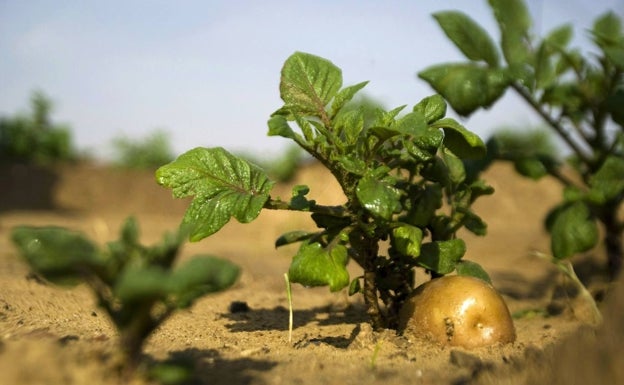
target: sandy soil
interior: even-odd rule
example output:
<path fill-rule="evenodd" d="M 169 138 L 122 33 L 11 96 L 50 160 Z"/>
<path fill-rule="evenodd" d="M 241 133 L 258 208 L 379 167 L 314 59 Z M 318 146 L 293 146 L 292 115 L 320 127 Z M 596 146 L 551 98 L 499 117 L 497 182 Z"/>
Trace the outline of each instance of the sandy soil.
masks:
<path fill-rule="evenodd" d="M 293 287 L 294 327 L 292 341 L 288 341 L 288 311 L 283 273 L 287 270 L 294 248 L 273 249 L 273 241 L 284 231 L 313 226 L 311 220 L 303 213 L 264 212 L 251 224 L 230 223 L 212 238 L 185 247 L 182 259 L 198 253 L 209 253 L 233 260 L 243 268 L 242 276 L 231 290 L 201 299 L 189 310 L 176 314 L 149 339 L 144 352 L 150 360 L 184 359 L 195 366 L 192 384 L 528 384 L 624 384 L 624 285 L 614 284 L 607 288 L 601 275 L 604 254 L 600 248 L 575 260 L 577 272 L 599 300 L 606 322 L 596 329 L 583 324 L 585 313 L 578 306 L 564 278 L 551 264 L 531 255 L 535 251 L 548 251 L 548 240 L 540 223 L 548 208 L 560 198 L 560 188 L 549 181 L 534 182 L 519 178 L 505 165 L 496 166 L 484 176 L 497 190 L 495 196 L 483 198 L 475 209 L 489 224 L 489 234 L 484 238 L 463 234 L 468 246 L 467 258 L 481 263 L 491 275 L 495 287 L 502 293 L 512 313 L 524 313 L 514 320 L 519 338 L 511 345 L 470 351 L 438 347 L 396 335 L 392 332 L 372 333 L 360 297 L 348 297 L 346 293 L 331 294 L 327 289 Z M 0 384 L 116 384 L 130 381 L 118 378 L 110 366 L 117 336 L 102 311 L 95 304 L 87 288 L 80 286 L 69 290 L 48 284 L 31 275 L 8 240 L 10 228 L 19 224 L 45 225 L 56 224 L 80 230 L 102 243 L 116 238 L 119 225 L 131 213 L 139 219 L 144 243 L 153 243 L 165 232 L 177 227 L 188 202 L 172 199 L 169 192 L 155 184 L 152 173 L 81 165 L 60 167 L 53 171 L 13 166 L 0 169 Z M 313 165 L 303 169 L 292 184 L 276 187 L 274 194 L 287 198 L 294 183 L 311 185 L 310 197 L 323 204 L 339 204 L 344 200 L 338 188 L 323 170 Z M 230 312 L 231 303 L 244 301 L 250 309 L 245 312 Z M 139 385 L 147 380 L 133 379 Z"/>

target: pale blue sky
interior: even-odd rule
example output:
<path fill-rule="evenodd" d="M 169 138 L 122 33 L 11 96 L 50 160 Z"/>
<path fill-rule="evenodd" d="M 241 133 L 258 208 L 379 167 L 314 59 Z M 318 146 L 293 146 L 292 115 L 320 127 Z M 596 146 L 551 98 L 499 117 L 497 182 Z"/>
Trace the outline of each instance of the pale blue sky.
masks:
<path fill-rule="evenodd" d="M 438 10 L 459 9 L 470 15 L 498 38 L 496 26 L 485 0 L 447 0 L 249 1 L 223 0 L 165 1 L 134 0 L 126 1 L 0 0 L 0 115 L 10 115 L 26 108 L 31 90 L 40 89 L 55 101 L 54 119 L 71 125 L 77 146 L 102 157 L 110 154 L 111 139 L 122 135 L 141 137 L 159 127 L 170 133 L 177 154 L 196 146 L 223 146 L 233 150 L 269 154 L 279 151 L 288 143 L 285 139 L 266 136 L 266 121 L 271 113 L 281 105 L 278 92 L 279 72 L 284 61 L 293 51 L 305 51 L 325 57 L 343 69 L 344 85 L 370 80 L 365 92 L 390 107 L 406 104 L 412 105 L 433 91 L 414 75 L 429 65 L 462 58 L 456 48 L 447 40 L 430 15 Z M 610 9 L 624 15 L 624 0 L 527 0 L 535 21 L 535 31 L 540 35 L 567 21 L 575 25 L 575 46 L 585 42 L 586 31 L 596 16 Z M 496 126 L 530 124 L 538 121 L 509 94 L 491 110 L 477 113 L 462 123 L 485 138 Z"/>

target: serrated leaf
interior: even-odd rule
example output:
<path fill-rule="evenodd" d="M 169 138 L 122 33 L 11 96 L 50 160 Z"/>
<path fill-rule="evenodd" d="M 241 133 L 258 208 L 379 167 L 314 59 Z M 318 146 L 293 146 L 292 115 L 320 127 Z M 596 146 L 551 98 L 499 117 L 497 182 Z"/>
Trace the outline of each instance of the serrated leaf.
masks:
<path fill-rule="evenodd" d="M 184 222 L 193 226 L 190 236 L 191 241 L 198 241 L 216 232 L 228 222 L 232 216 L 242 223 L 248 223 L 257 217 L 268 199 L 273 184 L 262 170 L 246 161 L 231 154 L 222 148 L 196 148 L 183 154 L 173 162 L 158 169 L 156 173 L 157 183 L 172 189 L 174 197 L 179 197 L 195 196 L 184 218 Z"/>
<path fill-rule="evenodd" d="M 393 214 L 399 211 L 401 207 L 400 200 L 400 191 L 386 182 L 377 178 L 366 176 L 359 180 L 356 189 L 356 195 L 362 206 L 375 216 L 384 219 L 389 220 Z"/>
<path fill-rule="evenodd" d="M 174 300 L 179 307 L 184 308 L 191 306 L 195 300 L 206 294 L 222 291 L 228 288 L 234 284 L 239 276 L 240 270 L 236 265 L 229 261 L 211 256 L 206 256 L 202 255 L 193 257 L 174 270 L 169 279 L 168 292 L 174 295 Z"/>
<path fill-rule="evenodd" d="M 288 274 L 290 281 L 311 287 L 318 286 L 329 286 L 331 292 L 335 292 L 349 285 L 349 274 L 346 268 L 348 260 L 347 248 L 343 245 L 337 245 L 331 248 L 326 249 L 319 243 L 303 243 L 294 258 L 289 269 Z"/>
<path fill-rule="evenodd" d="M 326 115 L 325 108 L 336 95 L 342 86 L 342 73 L 340 69 L 328 60 L 308 53 L 296 52 L 287 59 L 281 71 L 280 94 L 287 107 L 294 113 L 322 118 Z"/>
<path fill-rule="evenodd" d="M 444 118 L 432 124 L 431 127 L 438 128 L 442 128 L 444 131 L 444 144 L 452 153 L 461 158 L 476 159 L 483 157 L 486 153 L 486 147 L 480 137 L 467 129 L 452 118 Z"/>
<path fill-rule="evenodd" d="M 414 257 L 418 257 L 420 254 L 420 248 L 423 236 L 422 230 L 418 227 L 406 224 L 401 224 L 401 225 L 392 229 L 392 243 L 394 248 L 403 255 Z"/>
<path fill-rule="evenodd" d="M 56 226 L 43 227 L 19 226 L 12 230 L 11 239 L 18 249 L 22 257 L 26 260 L 33 270 L 52 282 L 63 284 L 76 284 L 82 276 L 82 268 L 101 265 L 98 251 L 95 245 L 80 233 Z"/>
<path fill-rule="evenodd" d="M 592 248 L 597 244 L 599 235 L 597 225 L 595 221 L 591 216 L 590 210 L 585 203 L 579 201 L 560 206 L 550 213 L 547 222 L 548 229 L 551 235 L 551 250 L 555 258 L 560 259 L 571 257 L 577 253 L 586 251 Z"/>
<path fill-rule="evenodd" d="M 468 116 L 478 108 L 486 108 L 492 105 L 496 100 L 502 96 L 509 83 L 508 77 L 503 69 L 484 68 L 473 63 L 460 64 L 444 64 L 432 66 L 419 73 L 418 76 L 427 82 L 440 94 L 446 99 L 457 113 L 464 116 Z"/>
<path fill-rule="evenodd" d="M 360 83 L 350 86 L 344 88 L 339 91 L 334 98 L 331 107 L 331 113 L 332 117 L 336 115 L 349 101 L 351 101 L 358 91 L 365 87 L 368 83 L 368 80 Z"/>
<path fill-rule="evenodd" d="M 421 113 L 425 118 L 428 125 L 444 117 L 446 113 L 446 102 L 442 96 L 437 94 L 422 99 L 419 103 L 414 106 L 413 111 Z"/>
<path fill-rule="evenodd" d="M 466 248 L 464 241 L 460 239 L 451 239 L 453 240 L 441 241 L 437 241 L 421 244 L 421 255 L 416 259 L 419 266 L 443 275 L 451 273 L 455 269 L 457 264 L 465 254 Z"/>
<path fill-rule="evenodd" d="M 482 280 L 492 285 L 491 279 L 485 270 L 477 263 L 470 261 L 466 260 L 462 260 L 457 263 L 456 267 L 456 271 L 458 275 L 463 276 L 469 276 L 477 278 Z"/>
<path fill-rule="evenodd" d="M 493 67 L 497 67 L 499 63 L 499 57 L 497 49 L 492 39 L 484 29 L 471 18 L 459 11 L 445 11 L 432 14 L 445 33 L 469 60 L 482 61 Z"/>

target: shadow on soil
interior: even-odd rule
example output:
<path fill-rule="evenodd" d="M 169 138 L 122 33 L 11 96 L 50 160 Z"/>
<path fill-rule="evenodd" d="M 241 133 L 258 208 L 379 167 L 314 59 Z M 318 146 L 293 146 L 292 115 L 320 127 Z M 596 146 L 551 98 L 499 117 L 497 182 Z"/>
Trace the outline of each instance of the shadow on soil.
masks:
<path fill-rule="evenodd" d="M 160 362 L 152 362 L 152 365 L 166 365 L 170 367 L 175 367 L 190 371 L 190 376 L 185 380 L 175 383 L 179 385 L 202 385 L 206 384 L 225 385 L 235 384 L 240 385 L 250 384 L 253 380 L 257 382 L 258 373 L 268 371 L 278 364 L 272 361 L 260 359 L 254 359 L 246 357 L 231 359 L 226 359 L 221 357 L 218 351 L 213 349 L 205 350 L 191 348 L 180 351 L 171 352 L 167 360 Z"/>
<path fill-rule="evenodd" d="M 233 332 L 273 331 L 284 331 L 288 330 L 288 310 L 282 306 L 277 306 L 271 309 L 249 309 L 245 311 L 223 314 L 223 316 L 233 322 L 226 325 L 229 330 Z M 334 325 L 357 324 L 369 321 L 364 309 L 356 305 L 350 305 L 345 308 L 339 310 L 333 309 L 329 306 L 317 307 L 309 309 L 293 311 L 293 329 L 305 326 L 315 321 L 320 326 Z"/>

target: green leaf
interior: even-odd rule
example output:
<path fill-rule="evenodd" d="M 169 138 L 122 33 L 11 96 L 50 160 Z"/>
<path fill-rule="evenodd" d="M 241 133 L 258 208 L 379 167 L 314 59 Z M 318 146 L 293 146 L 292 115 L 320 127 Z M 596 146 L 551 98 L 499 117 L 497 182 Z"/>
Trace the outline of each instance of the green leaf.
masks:
<path fill-rule="evenodd" d="M 185 308 L 191 306 L 194 301 L 205 294 L 222 291 L 228 288 L 234 284 L 239 276 L 240 270 L 236 265 L 229 261 L 211 256 L 202 256 L 194 257 L 175 269 L 171 275 L 169 281 L 169 292 L 175 296 L 175 301 L 179 307 Z"/>
<path fill-rule="evenodd" d="M 346 104 L 351 101 L 358 91 L 365 87 L 368 83 L 367 81 L 350 86 L 346 87 L 340 90 L 335 96 L 331 106 L 331 113 L 332 117 L 336 115 L 344 106 Z"/>
<path fill-rule="evenodd" d="M 448 274 L 455 270 L 457 264 L 465 254 L 466 248 L 464 241 L 460 239 L 451 239 L 453 240 L 441 241 L 437 241 L 421 244 L 421 255 L 416 259 L 419 266 L 443 275 Z"/>
<path fill-rule="evenodd" d="M 476 235 L 482 236 L 486 235 L 487 231 L 487 224 L 483 220 L 483 219 L 471 211 L 464 212 L 465 218 L 464 216 L 463 223 L 464 227 L 471 232 Z"/>
<path fill-rule="evenodd" d="M 432 124 L 431 127 L 438 128 L 442 128 L 444 131 L 444 144 L 452 153 L 461 158 L 476 159 L 483 157 L 486 153 L 486 146 L 478 135 L 468 130 L 462 125 L 452 118 L 444 118 Z"/>
<path fill-rule="evenodd" d="M 446 148 L 442 153 L 443 160 L 447 167 L 448 171 L 448 175 L 450 180 L 454 185 L 458 185 L 464 181 L 466 177 L 466 171 L 463 162 L 451 152 Z"/>
<path fill-rule="evenodd" d="M 355 295 L 356 294 L 362 292 L 362 290 L 360 282 L 360 277 L 357 277 L 351 281 L 348 292 L 349 296 Z"/>
<path fill-rule="evenodd" d="M 419 73 L 418 76 L 427 82 L 450 103 L 453 109 L 460 115 L 467 116 L 480 107 L 486 108 L 492 105 L 496 100 L 502 96 L 509 83 L 509 79 L 504 69 L 485 68 L 473 63 L 460 64 L 444 64 L 432 66 Z"/>
<path fill-rule="evenodd" d="M 491 279 L 485 270 L 477 263 L 470 261 L 466 260 L 462 260 L 457 263 L 456 267 L 456 271 L 458 275 L 463 276 L 469 276 L 477 278 L 482 280 L 492 285 Z"/>
<path fill-rule="evenodd" d="M 590 177 L 589 186 L 590 184 L 590 194 L 598 204 L 603 204 L 610 200 L 617 199 L 617 197 L 624 193 L 624 158 L 610 154 L 595 174 Z"/>
<path fill-rule="evenodd" d="M 257 217 L 268 199 L 273 184 L 262 170 L 246 161 L 234 156 L 222 148 L 196 148 L 183 154 L 173 162 L 158 169 L 156 173 L 157 182 L 166 187 L 171 188 L 174 196 L 178 198 L 190 196 L 195 196 L 185 215 L 184 222 L 193 226 L 190 236 L 191 241 L 198 241 L 216 232 L 227 223 L 232 216 L 242 223 L 248 223 Z"/>
<path fill-rule="evenodd" d="M 377 178 L 366 176 L 359 180 L 356 189 L 356 195 L 361 204 L 371 213 L 375 216 L 388 220 L 397 212 L 401 210 L 400 197 L 400 191 L 391 185 Z"/>
<path fill-rule="evenodd" d="M 305 196 L 309 193 L 310 189 L 307 185 L 295 185 L 292 190 L 292 196 L 289 204 L 290 208 L 301 211 L 308 211 L 317 203 L 313 200 L 308 200 Z"/>
<path fill-rule="evenodd" d="M 591 216 L 590 210 L 585 203 L 579 201 L 560 206 L 551 212 L 547 219 L 547 227 L 551 235 L 551 249 L 554 257 L 558 259 L 564 259 L 572 256 L 577 253 L 586 251 L 592 248 L 597 244 L 599 235 L 597 225 Z"/>
<path fill-rule="evenodd" d="M 295 139 L 296 135 L 288 123 L 286 118 L 281 115 L 274 115 L 269 119 L 268 124 L 269 129 L 268 136 L 281 136 L 290 139 Z"/>
<path fill-rule="evenodd" d="M 355 145 L 364 128 L 365 117 L 363 108 L 359 108 L 341 113 L 334 120 L 334 129 L 341 134 L 343 140 L 346 145 Z"/>
<path fill-rule="evenodd" d="M 317 232 L 312 232 L 297 230 L 298 231 L 293 231 L 282 234 L 275 242 L 275 247 L 278 248 L 278 247 L 298 242 L 309 239 L 314 236 L 318 234 Z"/>
<path fill-rule="evenodd" d="M 499 63 L 499 57 L 497 49 L 492 39 L 482 27 L 469 17 L 461 12 L 457 11 L 445 11 L 432 14 L 446 34 L 468 59 L 475 61 L 483 61 L 492 67 L 497 67 Z"/>
<path fill-rule="evenodd" d="M 63 284 L 76 284 L 83 275 L 83 269 L 89 269 L 102 264 L 96 246 L 80 233 L 63 228 L 54 226 L 46 227 L 19 226 L 13 229 L 11 237 L 13 242 L 17 247 L 22 257 L 26 260 L 33 270 L 52 282 Z"/>
<path fill-rule="evenodd" d="M 413 111 L 421 113 L 425 118 L 428 125 L 444 117 L 446 113 L 446 102 L 442 96 L 438 94 L 433 95 L 422 99 L 419 103 L 414 106 Z"/>
<path fill-rule="evenodd" d="M 420 255 L 420 248 L 423 236 L 422 230 L 418 227 L 406 224 L 402 224 L 392 229 L 392 243 L 399 253 L 406 256 L 417 257 Z"/>
<path fill-rule="evenodd" d="M 280 90 L 281 97 L 287 107 L 294 113 L 322 118 L 327 114 L 325 108 L 336 95 L 342 86 L 342 71 L 328 60 L 311 54 L 296 52 L 287 59 L 282 69 L 281 75 Z"/>
<path fill-rule="evenodd" d="M 544 165 L 538 157 L 521 157 L 514 160 L 514 167 L 517 172 L 521 175 L 528 177 L 534 180 L 538 180 L 544 176 L 548 175 L 548 171 Z"/>
<path fill-rule="evenodd" d="M 305 286 L 329 286 L 332 292 L 340 290 L 349 284 L 349 274 L 346 267 L 348 261 L 347 248 L 343 245 L 338 245 L 326 249 L 319 243 L 303 243 L 294 258 L 289 269 L 288 275 L 291 282 L 299 283 Z"/>
<path fill-rule="evenodd" d="M 167 295 L 169 280 L 169 276 L 163 267 L 157 266 L 133 266 L 125 269 L 117 280 L 113 288 L 115 296 L 123 303 L 135 303 L 159 300 L 163 300 Z"/>
<path fill-rule="evenodd" d="M 602 47 L 613 45 L 618 43 L 622 37 L 622 23 L 619 17 L 611 11 L 609 11 L 595 20 L 592 31 L 591 31 L 595 38 L 598 44 Z"/>
<path fill-rule="evenodd" d="M 427 184 L 423 190 L 417 194 L 410 195 L 411 201 L 411 206 L 406 217 L 405 221 L 415 226 L 424 227 L 428 225 L 435 213 L 442 205 L 442 198 L 443 198 L 441 185 L 437 184 Z"/>
<path fill-rule="evenodd" d="M 573 36 L 573 29 L 571 24 L 565 24 L 554 29 L 545 37 L 544 41 L 548 44 L 554 47 L 561 49 L 565 48 L 570 42 Z"/>
<path fill-rule="evenodd" d="M 528 43 L 529 33 L 531 26 L 531 18 L 527 8 L 523 0 L 489 0 L 489 4 L 493 11 L 501 32 L 501 45 L 504 56 L 508 64 L 518 64 L 522 65 L 529 62 L 530 54 L 530 48 Z"/>

